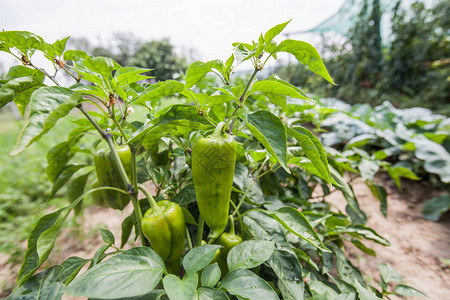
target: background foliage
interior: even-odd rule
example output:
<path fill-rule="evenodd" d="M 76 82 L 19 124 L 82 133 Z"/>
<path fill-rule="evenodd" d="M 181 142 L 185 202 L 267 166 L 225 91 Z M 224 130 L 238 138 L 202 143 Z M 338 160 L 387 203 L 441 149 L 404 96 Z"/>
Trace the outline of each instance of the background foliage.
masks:
<path fill-rule="evenodd" d="M 397 1 L 392 20 L 391 39 L 382 43 L 380 39 L 380 14 L 378 0 L 366 0 L 358 19 L 344 43 L 338 42 L 330 43 L 323 39 L 324 51 L 333 53 L 332 57 L 326 60 L 326 64 L 338 84 L 337 87 L 327 86 L 309 75 L 308 71 L 301 65 L 281 66 L 277 73 L 294 84 L 323 97 L 335 97 L 350 103 L 369 103 L 376 106 L 389 99 L 397 107 L 404 107 L 421 106 L 447 114 L 450 110 L 450 90 L 448 69 L 450 62 L 450 45 L 448 37 L 450 26 L 448 17 L 450 4 L 448 0 L 437 2 L 434 7 L 426 8 L 421 1 L 417 1 L 405 9 L 400 6 L 401 1 Z"/>

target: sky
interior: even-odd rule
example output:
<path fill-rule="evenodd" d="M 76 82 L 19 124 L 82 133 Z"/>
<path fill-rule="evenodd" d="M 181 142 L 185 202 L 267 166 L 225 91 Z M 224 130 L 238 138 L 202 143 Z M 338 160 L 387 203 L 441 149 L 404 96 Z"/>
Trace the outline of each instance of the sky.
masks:
<path fill-rule="evenodd" d="M 250 42 L 257 39 L 261 33 L 280 23 L 293 19 L 283 32 L 287 33 L 310 29 L 319 24 L 338 10 L 345 0 L 254 0 L 250 1 L 226 0 L 221 1 L 207 0 L 191 0 L 187 1 L 175 0 L 58 0 L 0 0 L 0 30 L 22 30 L 32 32 L 43 37 L 46 42 L 52 43 L 56 40 L 69 36 L 74 37 L 85 37 L 95 44 L 99 42 L 105 44 L 111 40 L 113 32 L 132 32 L 136 37 L 146 41 L 167 38 L 179 49 L 195 49 L 196 58 L 204 61 L 217 58 L 225 60 L 232 52 L 232 42 Z M 314 35 L 293 35 L 289 38 L 299 39 L 312 43 Z M 9 65 L 12 60 L 5 53 L 0 53 L 0 64 Z"/>

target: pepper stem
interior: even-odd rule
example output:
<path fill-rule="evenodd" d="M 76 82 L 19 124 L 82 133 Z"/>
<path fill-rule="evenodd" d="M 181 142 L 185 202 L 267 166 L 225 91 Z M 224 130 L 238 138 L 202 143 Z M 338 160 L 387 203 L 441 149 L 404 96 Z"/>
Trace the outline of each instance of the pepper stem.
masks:
<path fill-rule="evenodd" d="M 160 211 L 161 209 L 153 197 L 148 191 L 142 184 L 138 184 L 138 189 L 142 191 L 147 199 L 150 205 L 152 210 L 156 212 Z"/>
<path fill-rule="evenodd" d="M 221 134 L 225 125 L 225 122 L 219 122 L 212 135 L 213 136 L 218 138 L 221 137 Z"/>
<path fill-rule="evenodd" d="M 230 234 L 235 235 L 235 227 L 233 215 L 231 215 L 229 216 L 230 226 Z"/>
<path fill-rule="evenodd" d="M 198 226 L 197 231 L 196 243 L 196 247 L 200 246 L 202 241 L 204 226 L 204 218 L 203 220 L 202 216 L 199 216 Z"/>

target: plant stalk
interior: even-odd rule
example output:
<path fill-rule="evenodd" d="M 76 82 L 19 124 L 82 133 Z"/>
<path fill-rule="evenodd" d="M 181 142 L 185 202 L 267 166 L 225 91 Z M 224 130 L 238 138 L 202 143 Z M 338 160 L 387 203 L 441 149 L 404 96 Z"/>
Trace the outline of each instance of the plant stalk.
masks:
<path fill-rule="evenodd" d="M 237 102 L 237 105 L 235 109 L 228 120 L 227 121 L 225 125 L 225 128 L 228 128 L 227 127 L 232 120 L 233 120 L 237 113 L 239 109 L 243 106 L 246 99 L 246 97 L 245 96 L 248 90 L 256 75 L 259 70 L 258 68 L 255 68 L 254 71 L 251 76 L 245 87 L 243 92 L 239 98 Z M 230 131 L 232 128 L 232 126 L 230 126 Z"/>
<path fill-rule="evenodd" d="M 196 247 L 200 246 L 202 241 L 204 226 L 204 220 L 201 215 L 199 218 L 199 219 L 196 240 Z"/>

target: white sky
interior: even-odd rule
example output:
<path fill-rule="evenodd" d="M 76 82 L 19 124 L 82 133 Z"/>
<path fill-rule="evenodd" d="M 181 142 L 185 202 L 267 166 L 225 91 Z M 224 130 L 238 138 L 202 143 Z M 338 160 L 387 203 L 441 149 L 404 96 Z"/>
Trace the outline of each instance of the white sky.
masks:
<path fill-rule="evenodd" d="M 106 42 L 111 39 L 113 32 L 132 32 L 137 37 L 144 40 L 167 38 L 178 48 L 194 48 L 199 60 L 219 59 L 225 59 L 232 53 L 232 42 L 250 42 L 258 38 L 259 34 L 280 23 L 293 19 L 284 32 L 292 32 L 309 29 L 317 25 L 337 11 L 344 0 L 254 0 L 250 1 L 238 0 L 191 0 L 187 1 L 175 0 L 58 0 L 0 0 L 0 30 L 19 30 L 30 31 L 43 37 L 45 41 L 51 43 L 66 36 L 85 37 L 95 44 L 100 40 Z M 0 61 L 5 68 L 11 60 L 6 53 L 0 53 Z M 311 43 L 314 38 L 308 35 L 291 36 Z"/>

